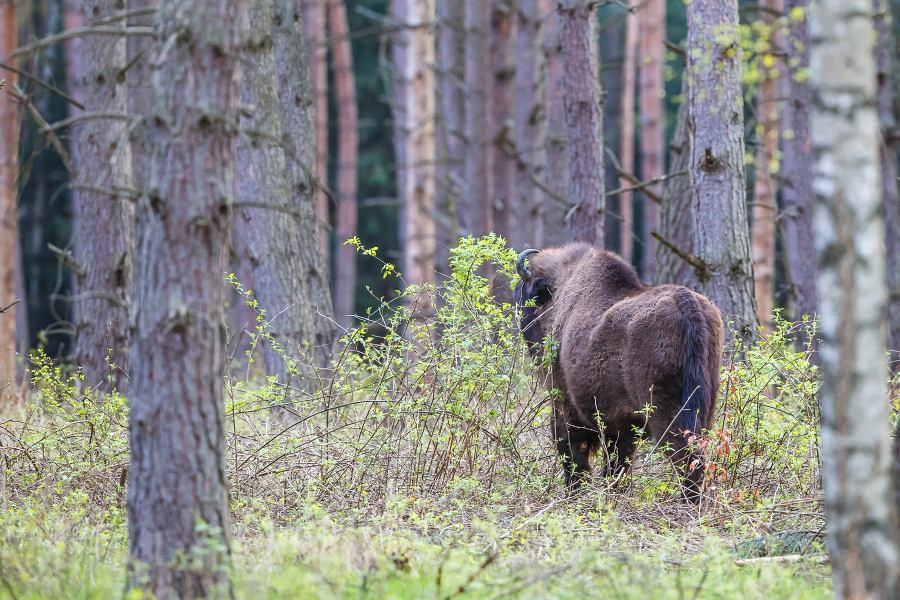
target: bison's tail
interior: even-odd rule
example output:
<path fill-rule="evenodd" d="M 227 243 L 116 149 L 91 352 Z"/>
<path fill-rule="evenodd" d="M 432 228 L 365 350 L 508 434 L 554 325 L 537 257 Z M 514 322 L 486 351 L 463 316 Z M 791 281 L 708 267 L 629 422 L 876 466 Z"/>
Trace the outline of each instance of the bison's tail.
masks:
<path fill-rule="evenodd" d="M 702 428 L 709 427 L 715 404 L 718 387 L 718 376 L 715 357 L 710 355 L 714 350 L 710 340 L 715 334 L 706 314 L 696 296 L 686 289 L 678 292 L 676 298 L 682 317 L 683 340 L 682 405 L 673 425 L 675 435 L 681 435 L 687 432 L 697 436 Z"/>

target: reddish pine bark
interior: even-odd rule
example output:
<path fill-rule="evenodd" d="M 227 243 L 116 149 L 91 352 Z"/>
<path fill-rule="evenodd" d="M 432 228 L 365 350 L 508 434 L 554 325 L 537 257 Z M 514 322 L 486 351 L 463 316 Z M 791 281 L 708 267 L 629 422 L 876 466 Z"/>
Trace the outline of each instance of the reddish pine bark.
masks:
<path fill-rule="evenodd" d="M 0 256 L 10 257 L 0 261 L 0 309 L 16 300 L 16 267 L 19 261 L 12 258 L 18 257 L 18 159 L 19 122 L 17 106 L 7 93 L 17 82 L 17 76 L 11 72 L 1 72 L 0 79 L 7 80 L 0 92 L 0 159 Z M 0 388 L 5 387 L 15 374 L 16 314 L 25 307 L 21 304 L 0 315 Z M 14 0 L 0 0 L 0 61 L 6 64 L 15 64 L 9 56 L 17 45 L 16 9 Z"/>
<path fill-rule="evenodd" d="M 357 235 L 357 201 L 358 115 L 349 26 L 344 0 L 330 0 L 328 6 L 328 22 L 334 41 L 332 48 L 333 56 L 333 73 L 337 111 L 337 157 L 336 180 L 337 208 L 335 222 L 337 242 L 334 279 L 334 300 L 336 320 L 342 328 L 352 327 L 355 310 L 356 272 L 356 248 L 344 242 Z"/>
<path fill-rule="evenodd" d="M 327 14 L 327 0 L 302 0 L 302 6 L 305 37 L 314 104 L 315 126 L 315 173 L 318 184 L 323 187 L 328 180 L 328 59 L 328 49 L 326 42 L 328 21 Z M 317 192 L 316 214 L 319 221 L 318 227 L 321 245 L 326 258 L 329 254 L 329 198 L 321 186 Z"/>
<path fill-rule="evenodd" d="M 228 262 L 236 132 L 240 94 L 240 58 L 247 39 L 247 3 L 206 0 L 162 0 L 155 24 L 159 54 L 153 80 L 153 105 L 156 111 L 148 130 L 150 157 L 145 175 L 146 194 L 138 206 L 139 243 L 136 264 L 130 426 L 131 461 L 128 494 L 129 541 L 134 573 L 131 582 L 161 599 L 211 597 L 229 591 L 227 561 L 231 531 L 224 457 L 223 379 L 226 359 L 224 328 L 225 283 L 223 277 Z"/>
<path fill-rule="evenodd" d="M 639 108 L 641 124 L 641 180 L 648 181 L 663 175 L 665 168 L 665 125 L 663 68 L 665 59 L 665 38 L 666 0 L 648 0 L 639 14 L 640 33 L 639 70 Z M 642 274 L 645 281 L 656 282 L 656 265 L 657 243 L 650 233 L 659 229 L 660 221 L 660 206 L 644 193 L 642 202 L 643 208 L 643 227 L 641 236 L 643 247 Z M 659 196 L 660 186 L 655 184 L 647 189 Z"/>
<path fill-rule="evenodd" d="M 570 240 L 586 242 L 603 247 L 605 196 L 603 166 L 602 99 L 599 81 L 599 61 L 596 4 L 587 0 L 560 0 L 557 5 L 557 13 L 561 22 L 562 55 L 565 66 L 563 73 L 564 99 L 568 137 L 569 188 L 568 199 L 571 205 L 568 226 Z"/>
<path fill-rule="evenodd" d="M 126 392 L 129 369 L 130 339 L 129 314 L 131 310 L 135 244 L 135 209 L 130 195 L 119 190 L 132 187 L 130 142 L 125 133 L 127 125 L 120 120 L 92 119 L 75 125 L 73 138 L 78 159 L 76 184 L 98 191 L 79 190 L 74 198 L 75 215 L 73 232 L 74 254 L 83 272 L 77 274 L 76 294 L 73 309 L 75 313 L 77 362 L 81 366 L 85 384 L 105 391 Z M 102 112 L 125 115 L 128 110 L 127 85 L 119 75 L 127 63 L 125 36 L 96 36 L 82 45 L 81 79 L 86 114 Z M 123 0 L 85 0 L 84 7 L 87 25 L 125 9 Z M 107 26 L 124 30 L 125 21 L 111 21 Z"/>
<path fill-rule="evenodd" d="M 639 32 L 639 18 L 632 10 L 625 15 L 625 34 L 623 68 L 622 119 L 619 158 L 622 170 L 630 174 L 634 174 L 635 143 L 635 111 L 637 68 L 636 63 L 637 44 Z M 633 262 L 634 233 L 633 196 L 631 191 L 621 193 L 619 198 L 620 228 L 620 255 L 629 263 Z M 628 180 L 620 177 L 619 181 L 620 187 L 627 187 L 634 184 Z"/>

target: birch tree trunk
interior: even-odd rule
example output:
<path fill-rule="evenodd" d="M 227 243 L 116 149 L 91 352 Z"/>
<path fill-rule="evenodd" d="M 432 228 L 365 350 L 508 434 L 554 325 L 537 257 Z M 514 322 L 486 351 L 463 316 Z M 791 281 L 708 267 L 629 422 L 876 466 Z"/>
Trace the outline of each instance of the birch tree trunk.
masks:
<path fill-rule="evenodd" d="M 131 585 L 139 584 L 141 573 L 149 577 L 145 589 L 161 599 L 209 597 L 228 591 L 227 568 L 231 530 L 224 459 L 223 410 L 225 273 L 230 235 L 235 143 L 240 93 L 240 61 L 247 38 L 247 3 L 206 0 L 162 0 L 156 24 L 156 40 L 161 50 L 152 81 L 154 114 L 148 133 L 150 157 L 145 175 L 146 192 L 138 204 L 138 247 L 135 283 L 134 340 L 130 426 L 131 459 L 128 504 L 130 553 L 136 572 Z M 198 564 L 176 558 L 180 556 L 197 557 Z"/>
<path fill-rule="evenodd" d="M 741 49 L 738 28 L 738 0 L 716 0 L 708 2 L 692 2 L 687 5 L 688 34 L 686 51 L 687 60 L 689 128 L 691 143 L 690 170 L 690 192 L 694 211 L 693 220 L 694 251 L 704 264 L 697 274 L 697 290 L 711 299 L 726 316 L 734 320 L 740 336 L 745 337 L 757 331 L 758 322 L 753 283 L 753 274 L 746 209 L 743 126 L 743 100 L 741 84 Z"/>
<path fill-rule="evenodd" d="M 558 14 L 550 5 L 550 0 L 541 0 L 541 10 L 545 17 L 544 55 L 546 67 L 546 136 L 545 143 L 546 165 L 543 178 L 544 188 L 542 217 L 538 224 L 541 229 L 536 233 L 537 247 L 560 246 L 569 239 L 565 219 L 568 209 L 569 168 L 568 163 L 568 133 L 566 125 L 564 74 L 565 66 L 562 55 L 561 34 L 561 21 Z"/>
<path fill-rule="evenodd" d="M 875 79 L 871 0 L 819 0 L 810 15 L 811 53 L 811 84 L 813 89 L 812 144 L 814 171 L 816 248 L 819 258 L 819 290 L 823 373 L 821 389 L 823 480 L 828 521 L 827 541 L 835 598 L 895 598 L 900 564 L 895 503 L 889 474 L 890 454 L 886 399 L 884 249 L 879 240 L 883 234 L 878 148 L 878 121 L 875 109 Z"/>
<path fill-rule="evenodd" d="M 665 46 L 666 0 L 647 0 L 644 8 L 639 14 L 640 29 L 639 90 L 639 108 L 641 120 L 641 180 L 646 181 L 662 176 L 665 170 L 665 124 L 663 68 L 665 61 Z M 650 232 L 658 230 L 660 225 L 660 206 L 647 195 L 642 193 L 643 217 L 642 241 L 643 245 L 642 275 L 645 281 L 653 282 L 657 280 L 656 266 L 657 244 Z M 660 186 L 655 184 L 647 189 L 659 196 Z"/>
<path fill-rule="evenodd" d="M 320 242 L 320 223 L 317 217 L 317 188 L 314 178 L 317 151 L 316 104 L 304 42 L 303 12 L 299 0 L 273 0 L 274 23 L 273 36 L 278 93 L 281 103 L 281 137 L 287 165 L 292 208 L 298 213 L 299 249 L 304 281 L 309 300 L 315 338 L 316 364 L 320 369 L 327 368 L 332 358 L 337 335 L 328 272 L 328 254 Z"/>
<path fill-rule="evenodd" d="M 637 70 L 636 60 L 639 31 L 639 17 L 633 8 L 625 14 L 625 41 L 623 65 L 623 83 L 621 136 L 619 158 L 622 170 L 626 173 L 633 174 L 635 170 L 635 113 Z M 633 193 L 627 191 L 620 194 L 619 209 L 621 218 L 620 229 L 620 255 L 629 263 L 633 263 L 634 235 Z M 633 185 L 631 181 L 620 177 L 619 184 L 623 188 Z"/>
<path fill-rule="evenodd" d="M 510 240 L 514 248 L 540 247 L 539 233 L 543 215 L 543 196 L 536 183 L 542 179 L 545 159 L 544 145 L 546 134 L 546 110 L 545 63 L 543 54 L 544 26 L 540 0 L 519 0 L 516 28 L 513 44 L 513 58 L 515 62 L 513 114 L 516 164 L 514 209 L 516 216 L 516 224 Z"/>
<path fill-rule="evenodd" d="M 465 40 L 464 30 L 465 16 L 465 3 L 458 0 L 438 0 L 438 43 L 439 79 L 437 85 L 439 113 L 438 162 L 436 173 L 438 187 L 437 200 L 437 227 L 436 261 L 438 272 L 444 274 L 449 273 L 449 248 L 456 245 L 460 237 L 457 210 L 463 199 L 464 165 L 464 98 Z"/>
<path fill-rule="evenodd" d="M 464 197 L 458 211 L 460 235 L 481 236 L 493 230 L 493 209 L 491 199 L 493 192 L 493 168 L 491 102 L 490 41 L 491 3 L 486 0 L 465 0 L 465 62 L 464 137 L 466 141 L 465 158 L 465 184 Z"/>
<path fill-rule="evenodd" d="M 315 122 L 315 174 L 317 182 L 316 201 L 316 211 L 321 248 L 326 258 L 325 263 L 327 267 L 330 246 L 329 221 L 329 199 L 323 188 L 328 180 L 328 151 L 329 147 L 328 122 L 328 48 L 326 44 L 328 22 L 327 13 L 327 0 L 302 0 L 302 8 L 305 37 L 313 98 Z"/>
<path fill-rule="evenodd" d="M 875 51 L 877 82 L 876 91 L 876 106 L 880 127 L 880 158 L 885 227 L 886 271 L 888 287 L 887 310 L 889 365 L 893 372 L 900 372 L 900 195 L 898 191 L 898 145 L 900 138 L 897 131 L 896 106 L 894 99 L 895 82 L 893 77 L 896 46 L 892 30 L 893 22 L 890 4 L 885 0 L 874 0 L 876 42 Z"/>
<path fill-rule="evenodd" d="M 118 190 L 134 187 L 131 176 L 131 149 L 126 126 L 121 120 L 93 119 L 74 126 L 78 174 L 75 183 L 98 191 L 81 190 L 76 194 L 73 239 L 75 257 L 82 269 L 77 275 L 75 311 L 77 363 L 81 366 L 85 384 L 105 391 L 126 392 L 129 369 L 130 337 L 129 314 L 131 310 L 135 244 L 135 209 L 130 197 Z M 123 115 L 128 112 L 128 89 L 120 74 L 127 64 L 126 41 L 123 36 L 95 36 L 82 45 L 83 87 L 85 113 L 113 113 Z M 125 9 L 124 0 L 84 0 L 85 23 L 89 25 Z M 113 20 L 107 26 L 125 31 L 124 20 Z"/>
<path fill-rule="evenodd" d="M 331 33 L 335 40 L 332 48 L 333 56 L 333 73 L 337 111 L 337 144 L 336 191 L 338 203 L 335 222 L 337 249 L 335 258 L 334 291 L 335 316 L 339 326 L 347 330 L 353 325 L 355 312 L 356 272 L 357 251 L 352 245 L 345 245 L 345 241 L 357 235 L 357 171 L 358 149 L 358 114 L 349 25 L 344 0 L 330 0 L 328 4 L 328 20 Z"/>
<path fill-rule="evenodd" d="M 271 0 L 250 0 L 250 41 L 244 55 L 241 102 L 244 107 L 252 107 L 252 114 L 242 117 L 243 134 L 238 138 L 236 155 L 235 204 L 236 231 L 243 236 L 253 274 L 255 296 L 265 314 L 273 341 L 264 345 L 266 376 L 277 377 L 280 384 L 291 384 L 291 360 L 302 370 L 304 363 L 297 355 L 305 351 L 304 344 L 315 345 L 315 334 L 303 266 L 300 211 L 290 191 L 282 134 L 282 113 L 275 67 L 273 6 Z"/>
<path fill-rule="evenodd" d="M 394 70 L 395 149 L 397 166 L 397 184 L 401 208 L 400 239 L 404 247 L 402 272 L 407 284 L 432 284 L 436 283 L 435 270 L 436 234 L 434 215 L 435 209 L 435 165 L 436 161 L 435 114 L 436 105 L 434 67 L 436 63 L 436 47 L 431 23 L 436 19 L 436 0 L 393 0 L 392 5 L 392 18 L 400 27 L 392 44 Z"/>
<path fill-rule="evenodd" d="M 604 239 L 605 192 L 603 166 L 602 99 L 599 81 L 599 59 L 596 4 L 588 0 L 557 0 L 557 13 L 561 22 L 562 55 L 565 66 L 563 73 L 564 99 L 568 137 L 569 190 L 568 197 L 570 208 L 568 227 L 570 241 L 583 241 L 602 248 Z"/>
<path fill-rule="evenodd" d="M 793 318 L 798 321 L 804 316 L 815 318 L 818 312 L 817 267 L 813 229 L 813 209 L 814 199 L 812 178 L 811 133 L 811 117 L 812 97 L 808 79 L 810 38 L 809 29 L 808 0 L 785 0 L 785 11 L 788 16 L 786 54 L 788 85 L 788 98 L 784 105 L 782 117 L 782 197 L 781 216 L 790 294 L 793 306 Z M 808 340 L 802 331 L 802 344 L 812 343 L 815 348 L 815 340 Z M 818 353 L 811 356 L 818 362 Z"/>
<path fill-rule="evenodd" d="M 492 77 L 491 88 L 491 101 L 493 188 L 490 200 L 493 211 L 493 230 L 509 242 L 513 231 L 518 227 L 515 218 L 515 208 L 513 204 L 515 181 L 515 166 L 512 142 L 514 132 L 511 127 L 512 123 L 514 95 L 514 66 L 511 54 L 514 31 L 514 8 L 509 0 L 491 0 L 490 64 Z M 502 297 L 508 290 L 507 286 L 500 286 L 496 290 L 501 300 L 511 300 L 511 293 L 506 293 L 507 298 Z"/>
<path fill-rule="evenodd" d="M 751 242 L 754 265 L 754 285 L 759 319 L 763 327 L 763 335 L 771 333 L 774 302 L 775 250 L 777 181 L 772 177 L 778 170 L 779 100 L 779 73 L 785 66 L 774 58 L 775 48 L 771 45 L 777 39 L 775 15 L 784 12 L 784 0 L 760 0 L 761 11 L 760 16 L 769 31 L 768 52 L 764 52 L 757 61 L 761 79 L 758 85 L 757 106 L 758 121 L 757 128 L 758 137 L 755 156 L 754 197 L 752 212 Z"/>
<path fill-rule="evenodd" d="M 19 121 L 17 105 L 7 93 L 17 82 L 17 76 L 11 72 L 4 72 L 0 79 L 6 79 L 4 86 L 0 91 L 0 158 L 0 257 L 18 257 L 19 234 L 18 229 L 18 159 Z M 25 310 L 24 302 L 0 315 L 0 389 L 15 377 L 16 313 Z M 9 56 L 17 46 L 16 5 L 14 0 L 0 0 L 0 60 L 5 64 L 16 64 Z M 0 261 L 0 309 L 16 300 L 16 268 L 19 261 L 8 258 Z"/>

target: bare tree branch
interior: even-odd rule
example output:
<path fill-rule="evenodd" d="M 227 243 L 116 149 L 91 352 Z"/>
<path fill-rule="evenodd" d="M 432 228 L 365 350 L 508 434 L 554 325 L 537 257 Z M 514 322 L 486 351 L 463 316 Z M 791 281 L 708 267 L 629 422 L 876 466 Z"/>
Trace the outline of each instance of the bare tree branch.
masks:
<path fill-rule="evenodd" d="M 74 28 L 60 33 L 36 40 L 17 49 L 10 56 L 14 58 L 19 58 L 30 55 L 54 44 L 76 37 L 92 35 L 132 36 L 136 35 L 153 36 L 153 27 L 129 27 L 124 30 L 118 27 L 90 26 L 85 27 Z"/>
<path fill-rule="evenodd" d="M 85 106 L 64 92 L 36 77 L 24 71 L 6 64 L 0 63 L 0 69 L 3 69 L 12 72 L 33 82 L 37 85 L 57 95 L 82 110 L 83 110 Z M 6 80 L 0 80 L 0 89 L 5 81 Z"/>
<path fill-rule="evenodd" d="M 70 126 L 81 121 L 104 119 L 115 120 L 127 120 L 131 117 L 128 113 L 108 112 L 95 112 L 93 113 L 83 113 L 48 125 L 39 129 L 40 134 L 46 134 L 50 132 Z"/>

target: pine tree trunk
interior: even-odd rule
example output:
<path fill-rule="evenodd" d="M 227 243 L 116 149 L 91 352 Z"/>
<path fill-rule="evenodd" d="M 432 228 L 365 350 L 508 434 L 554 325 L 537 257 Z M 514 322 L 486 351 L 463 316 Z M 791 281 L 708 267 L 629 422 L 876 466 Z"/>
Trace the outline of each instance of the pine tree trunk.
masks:
<path fill-rule="evenodd" d="M 755 281 L 754 285 L 759 319 L 765 335 L 771 331 L 774 302 L 775 253 L 777 183 L 773 176 L 777 172 L 779 123 L 779 82 L 778 73 L 785 67 L 779 61 L 767 66 L 766 61 L 772 54 L 765 53 L 757 60 L 761 80 L 758 85 L 757 107 L 759 136 L 756 147 L 751 239 Z M 760 0 L 760 5 L 764 10 L 760 12 L 760 17 L 770 30 L 771 43 L 778 38 L 772 29 L 776 26 L 775 15 L 784 11 L 783 0 Z M 776 47 L 770 43 L 769 52 L 775 53 Z"/>
<path fill-rule="evenodd" d="M 515 26 L 513 8 L 508 0 L 491 0 L 490 64 L 492 77 L 491 90 L 491 101 L 493 188 L 490 200 L 493 211 L 493 230 L 510 242 L 512 233 L 519 226 L 515 219 L 516 208 L 513 204 L 515 181 L 515 163 L 512 154 L 512 142 L 514 132 L 511 127 L 513 114 L 514 88 L 514 65 L 511 54 Z M 511 301 L 511 293 L 503 294 L 508 291 L 507 285 L 496 288 L 500 300 Z"/>
<path fill-rule="evenodd" d="M 436 17 L 436 0 L 393 0 L 392 5 L 393 20 L 401 26 L 393 41 L 395 141 L 397 169 L 397 184 L 401 209 L 400 239 L 404 247 L 402 273 L 407 284 L 432 284 L 436 283 L 435 270 L 436 235 L 434 215 L 435 207 L 435 163 L 436 159 L 435 116 L 435 82 L 433 66 L 436 62 L 436 49 L 434 36 L 430 25 Z"/>
<path fill-rule="evenodd" d="M 438 272 L 444 274 L 449 273 L 449 248 L 456 246 L 460 237 L 457 210 L 462 203 L 465 162 L 464 117 L 465 37 L 464 33 L 465 13 L 465 3 L 458 0 L 438 0 L 438 56 L 440 77 L 437 86 L 440 110 L 439 116 L 437 182 L 438 186 L 436 263 Z"/>
<path fill-rule="evenodd" d="M 815 202 L 815 234 L 819 263 L 822 381 L 821 390 L 823 479 L 828 526 L 827 539 L 835 598 L 896 598 L 900 563 L 896 510 L 889 472 L 890 455 L 886 397 L 884 249 L 877 241 L 883 234 L 878 147 L 878 120 L 875 108 L 876 69 L 873 56 L 872 0 L 819 0 L 810 15 L 813 155 Z"/>
<path fill-rule="evenodd" d="M 546 67 L 546 134 L 545 143 L 546 165 L 543 180 L 544 188 L 542 217 L 538 223 L 540 229 L 536 235 L 538 248 L 563 245 L 568 239 L 568 233 L 565 221 L 568 209 L 569 170 L 568 161 L 568 136 L 564 98 L 565 90 L 563 81 L 565 66 L 562 55 L 561 38 L 561 20 L 551 5 L 551 0 L 541 0 L 541 11 L 545 16 L 544 56 Z"/>
<path fill-rule="evenodd" d="M 238 138 L 236 155 L 235 218 L 239 235 L 243 236 L 253 274 L 255 296 L 265 314 L 273 341 L 264 345 L 266 375 L 284 384 L 292 384 L 288 359 L 295 360 L 302 373 L 304 361 L 297 356 L 305 352 L 304 344 L 315 345 L 314 325 L 303 267 L 300 210 L 291 193 L 282 135 L 282 111 L 276 74 L 273 32 L 275 26 L 271 0 L 250 0 L 250 42 L 244 55 L 241 103 L 252 108 L 252 114 L 242 119 L 243 136 Z"/>
<path fill-rule="evenodd" d="M 11 259 L 19 256 L 18 211 L 18 165 L 19 119 L 17 106 L 7 93 L 17 82 L 16 74 L 4 71 L 0 78 L 6 80 L 4 86 L 0 91 L 0 158 L 0 256 L 11 257 L 0 261 L 0 309 L 16 300 L 16 269 L 19 261 Z M 16 313 L 25 310 L 24 302 L 0 315 L 0 389 L 15 377 Z M 0 0 L 0 60 L 5 64 L 15 65 L 15 61 L 8 56 L 17 46 L 16 5 L 14 0 Z"/>
<path fill-rule="evenodd" d="M 545 157 L 544 146 L 546 135 L 545 66 L 542 48 L 544 37 L 544 26 L 540 0 L 518 0 L 518 19 L 513 45 L 513 56 L 515 63 L 513 112 L 516 162 L 514 211 L 517 225 L 511 235 L 511 244 L 517 249 L 540 246 L 539 230 L 542 217 L 544 198 L 536 183 L 542 179 Z"/>
<path fill-rule="evenodd" d="M 349 26 L 344 0 L 328 0 L 328 20 L 334 43 L 332 47 L 333 57 L 333 73 L 337 111 L 337 156 L 336 181 L 337 207 L 335 225 L 337 248 L 335 259 L 334 288 L 335 315 L 339 326 L 346 329 L 352 326 L 354 321 L 356 288 L 356 264 L 357 252 L 354 246 L 343 243 L 357 235 L 357 199 L 358 115 Z"/>
<path fill-rule="evenodd" d="M 599 81 L 599 57 L 597 27 L 596 4 L 588 0 L 557 0 L 557 14 L 561 21 L 562 54 L 565 67 L 563 72 L 564 98 L 568 136 L 569 189 L 568 198 L 571 207 L 568 222 L 570 241 L 584 241 L 599 247 L 603 246 L 605 199 L 603 164 L 602 99 Z"/>
<path fill-rule="evenodd" d="M 132 165 L 132 178 L 136 188 L 143 189 L 143 172 L 147 159 L 147 121 L 152 111 L 151 101 L 152 97 L 152 66 L 155 58 L 153 38 L 146 36 L 128 36 L 127 41 L 127 53 L 130 66 L 127 72 L 129 114 L 145 118 L 133 126 L 131 137 Z M 159 0 L 128 0 L 128 10 L 135 10 L 156 8 Z M 140 14 L 129 19 L 129 26 L 153 26 L 154 14 Z M 66 0 L 72 2 L 78 2 L 78 0 Z"/>
<path fill-rule="evenodd" d="M 815 318 L 818 312 L 817 267 L 813 229 L 813 207 L 812 158 L 810 152 L 811 118 L 812 97 L 808 78 L 810 41 L 808 15 L 808 0 L 785 0 L 785 12 L 789 15 L 786 47 L 787 55 L 788 99 L 783 107 L 781 136 L 783 161 L 781 166 L 782 194 L 781 219 L 790 294 L 793 305 L 793 318 L 798 321 L 804 316 Z M 815 342 L 804 337 L 799 341 L 803 344 Z M 818 353 L 811 356 L 818 362 Z"/>
<path fill-rule="evenodd" d="M 710 298 L 727 317 L 733 319 L 740 336 L 745 337 L 757 331 L 758 323 L 753 284 L 753 274 L 746 209 L 743 126 L 743 100 L 741 84 L 741 49 L 738 28 L 738 0 L 716 0 L 709 2 L 692 2 L 687 5 L 688 34 L 687 45 L 687 69 L 691 84 L 688 91 L 689 131 L 691 135 L 690 191 L 694 213 L 693 231 L 695 252 L 705 265 L 697 274 L 698 291 Z"/>
<path fill-rule="evenodd" d="M 639 14 L 640 29 L 639 76 L 639 108 L 641 120 L 641 180 L 646 181 L 662 176 L 665 170 L 665 123 L 663 70 L 665 59 L 665 39 L 666 5 L 665 0 L 648 0 L 644 8 Z M 641 236 L 643 247 L 642 274 L 645 281 L 653 282 L 657 281 L 657 244 L 650 232 L 658 230 L 660 225 L 660 206 L 647 195 L 643 193 L 643 227 Z M 647 188 L 658 196 L 660 191 L 659 184 Z"/>
<path fill-rule="evenodd" d="M 690 181 L 688 174 L 675 175 L 674 174 L 688 171 L 690 164 L 690 143 L 688 127 L 687 77 L 683 77 L 681 94 L 684 100 L 678 107 L 675 130 L 669 148 L 669 171 L 673 176 L 666 180 L 663 189 L 659 231 L 661 236 L 681 252 L 689 255 L 694 254 L 694 239 L 693 235 L 694 215 L 691 204 Z M 657 249 L 657 275 L 659 283 L 672 283 L 693 288 L 697 286 L 696 275 L 692 266 L 661 243 Z"/>
<path fill-rule="evenodd" d="M 636 59 L 639 31 L 639 19 L 636 13 L 630 9 L 625 16 L 625 34 L 623 66 L 622 120 L 619 153 L 619 159 L 622 171 L 633 175 L 635 168 L 635 113 L 637 70 Z M 627 190 L 619 196 L 620 230 L 620 254 L 626 262 L 633 263 L 634 257 L 634 235 L 633 193 Z M 620 177 L 619 181 L 620 187 L 627 187 L 634 184 L 630 181 Z"/>
<path fill-rule="evenodd" d="M 900 371 L 900 195 L 898 191 L 898 145 L 900 137 L 897 132 L 896 107 L 894 99 L 894 60 L 896 45 L 892 30 L 893 22 L 890 4 L 885 0 L 874 0 L 875 19 L 874 24 L 877 37 L 875 52 L 877 77 L 876 104 L 881 132 L 880 158 L 885 226 L 886 270 L 888 287 L 887 310 L 889 365 L 894 372 Z"/>
<path fill-rule="evenodd" d="M 314 323 L 316 364 L 320 369 L 327 368 L 332 358 L 337 336 L 328 270 L 328 255 L 320 242 L 320 224 L 317 215 L 317 188 L 314 180 L 317 146 L 315 102 L 304 38 L 303 14 L 299 0 L 275 0 L 273 4 L 274 24 L 273 35 L 278 92 L 281 102 L 282 139 L 287 166 L 292 205 L 299 215 L 299 248 L 304 280 L 310 303 L 310 310 Z"/>
<path fill-rule="evenodd" d="M 623 87 L 624 39 L 626 26 L 625 19 L 625 15 L 612 17 L 601 23 L 602 33 L 600 39 L 600 53 L 604 58 L 604 65 L 600 73 L 601 86 L 604 92 L 603 129 L 605 138 L 604 143 L 606 149 L 618 149 L 621 145 L 621 132 Z M 620 231 L 621 227 L 620 200 L 621 193 L 610 195 L 610 192 L 618 188 L 619 175 L 618 170 L 621 166 L 617 160 L 604 160 L 604 180 L 606 187 L 606 213 L 604 221 L 604 235 L 606 248 L 616 252 L 621 250 Z"/>
<path fill-rule="evenodd" d="M 493 230 L 493 211 L 491 199 L 493 191 L 493 168 L 491 102 L 490 41 L 491 3 L 486 0 L 465 0 L 465 60 L 464 137 L 466 141 L 463 198 L 458 210 L 459 234 L 481 236 Z"/>
<path fill-rule="evenodd" d="M 326 186 L 328 179 L 328 157 L 329 153 L 328 116 L 328 48 L 326 44 L 328 18 L 327 3 L 331 0 L 302 0 L 303 22 L 313 97 L 315 124 L 315 175 L 319 186 Z M 324 188 L 318 187 L 316 194 L 316 211 L 321 248 L 324 253 L 326 267 L 330 253 L 329 212 L 329 200 Z"/>
<path fill-rule="evenodd" d="M 130 143 L 126 134 L 127 126 L 120 120 L 94 119 L 75 125 L 74 130 L 78 172 L 76 183 L 99 191 L 80 191 L 76 194 L 73 239 L 75 257 L 83 271 L 77 274 L 75 311 L 77 363 L 81 366 L 85 384 L 103 391 L 126 391 L 129 368 L 130 339 L 129 314 L 131 310 L 135 244 L 135 209 L 131 198 L 118 190 L 132 187 Z M 94 36 L 82 45 L 83 89 L 86 114 L 101 112 L 124 114 L 128 112 L 128 89 L 120 74 L 127 64 L 125 36 Z M 85 0 L 84 5 L 86 25 L 124 10 L 124 0 Z M 125 29 L 125 21 L 110 21 L 107 27 Z"/>
<path fill-rule="evenodd" d="M 150 157 L 145 175 L 146 192 L 138 210 L 139 241 L 136 265 L 130 428 L 131 463 L 128 502 L 130 552 L 136 571 L 132 583 L 162 599 L 208 597 L 228 591 L 227 567 L 231 529 L 224 459 L 223 411 L 225 270 L 228 263 L 236 131 L 240 93 L 240 58 L 247 42 L 247 3 L 206 0 L 163 0 L 155 28 L 159 52 L 153 79 L 154 120 L 150 121 L 148 135 Z M 198 557 L 196 562 L 179 560 L 178 556 Z M 140 584 L 140 574 L 147 575 L 147 585 Z"/>

